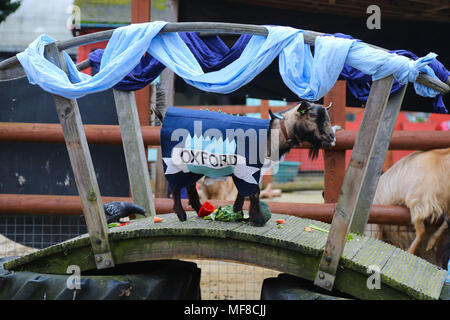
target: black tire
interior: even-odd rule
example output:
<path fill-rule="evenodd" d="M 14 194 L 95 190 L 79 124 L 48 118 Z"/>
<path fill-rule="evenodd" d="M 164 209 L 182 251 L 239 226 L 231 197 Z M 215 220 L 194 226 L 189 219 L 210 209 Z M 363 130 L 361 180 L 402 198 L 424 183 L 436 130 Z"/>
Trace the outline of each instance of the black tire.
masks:
<path fill-rule="evenodd" d="M 306 280 L 287 274 L 280 274 L 275 278 L 266 278 L 263 282 L 261 293 L 261 300 L 330 300 L 353 299 L 354 298 L 346 294 L 335 291 L 330 292 L 315 286 L 311 281 Z"/>
<path fill-rule="evenodd" d="M 27 272 L 11 272 L 3 268 L 3 264 L 13 257 L 0 259 L 0 300 L 40 300 L 44 299 L 51 300 L 119 300 L 123 299 L 132 300 L 179 300 L 197 300 L 201 299 L 200 288 L 200 279 L 201 271 L 195 263 L 177 260 L 167 260 L 143 262 L 120 265 L 110 269 L 100 270 L 95 270 L 81 274 L 80 281 L 80 289 L 68 289 L 67 282 L 69 275 L 63 275 L 47 274 Z"/>

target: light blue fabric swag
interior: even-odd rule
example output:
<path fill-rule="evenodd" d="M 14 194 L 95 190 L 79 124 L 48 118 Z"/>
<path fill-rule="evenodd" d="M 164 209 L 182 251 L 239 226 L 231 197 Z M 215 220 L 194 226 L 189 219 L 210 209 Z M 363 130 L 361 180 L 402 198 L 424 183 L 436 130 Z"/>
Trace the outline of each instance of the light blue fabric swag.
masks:
<path fill-rule="evenodd" d="M 252 80 L 278 56 L 280 75 L 287 86 L 302 99 L 315 101 L 323 97 L 335 84 L 345 63 L 372 76 L 374 81 L 392 74 L 401 83 L 414 82 L 421 71 L 437 79 L 431 68 L 427 66 L 437 55 L 433 53 L 414 61 L 405 57 L 372 48 L 362 42 L 329 36 L 320 36 L 315 39 L 314 57 L 309 45 L 304 43 L 303 31 L 289 27 L 267 26 L 268 37 L 253 35 L 240 57 L 221 70 L 205 73 L 189 49 L 177 33 L 158 33 L 168 22 L 156 21 L 150 23 L 134 24 L 116 29 L 113 34 L 104 52 L 99 72 L 93 76 L 79 72 L 69 56 L 65 54 L 69 72 L 68 76 L 44 57 L 44 46 L 56 40 L 46 35 L 41 35 L 23 52 L 17 56 L 26 73 L 30 83 L 39 85 L 45 91 L 71 99 L 79 98 L 85 95 L 106 90 L 113 87 L 137 65 L 145 52 L 149 53 L 191 85 L 205 91 L 225 94 L 235 91 Z M 435 97 L 438 92 L 420 84 L 414 83 L 416 94 L 427 97 Z"/>

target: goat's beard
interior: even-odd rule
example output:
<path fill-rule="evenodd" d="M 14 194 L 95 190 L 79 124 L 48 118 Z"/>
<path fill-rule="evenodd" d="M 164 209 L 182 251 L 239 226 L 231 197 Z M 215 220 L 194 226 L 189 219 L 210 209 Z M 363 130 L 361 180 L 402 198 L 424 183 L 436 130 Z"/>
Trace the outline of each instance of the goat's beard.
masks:
<path fill-rule="evenodd" d="M 317 159 L 319 154 L 320 145 L 311 145 L 311 146 L 308 153 L 309 158 L 313 160 Z"/>

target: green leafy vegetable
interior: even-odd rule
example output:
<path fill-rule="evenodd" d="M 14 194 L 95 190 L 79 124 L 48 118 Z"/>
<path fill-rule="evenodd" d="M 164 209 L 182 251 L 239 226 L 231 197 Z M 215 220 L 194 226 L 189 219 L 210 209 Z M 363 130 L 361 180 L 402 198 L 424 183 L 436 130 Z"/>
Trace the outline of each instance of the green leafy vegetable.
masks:
<path fill-rule="evenodd" d="M 228 204 L 224 207 L 219 207 L 217 211 L 215 212 L 214 219 L 220 221 L 231 222 L 236 221 L 240 221 L 244 220 L 243 212 L 241 211 L 240 211 L 236 213 L 233 211 L 233 209 L 232 205 Z"/>

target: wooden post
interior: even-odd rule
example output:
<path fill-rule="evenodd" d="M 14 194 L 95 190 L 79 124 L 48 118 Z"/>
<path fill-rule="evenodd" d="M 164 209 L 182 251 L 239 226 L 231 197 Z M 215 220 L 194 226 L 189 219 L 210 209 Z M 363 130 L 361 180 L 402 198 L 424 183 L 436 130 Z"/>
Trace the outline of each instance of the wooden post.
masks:
<path fill-rule="evenodd" d="M 150 122 L 150 108 L 151 86 L 145 86 L 144 88 L 134 91 L 133 95 L 139 120 L 140 126 L 148 126 Z M 131 0 L 131 23 L 143 23 L 151 21 L 151 0 Z M 147 148 L 144 144 L 144 154 L 146 160 L 147 158 Z M 131 184 L 133 183 L 130 176 L 130 169 L 128 169 L 129 177 L 130 181 L 130 190 L 132 188 Z M 133 201 L 136 201 L 132 189 L 130 194 L 131 193 L 133 197 Z M 139 198 L 139 202 L 143 201 L 144 204 L 149 202 Z M 144 205 L 144 207 L 149 213 L 149 209 Z M 134 214 L 129 217 L 134 219 L 135 215 Z M 128 162 L 126 167 L 128 168 Z M 154 206 L 150 206 L 151 209 Z M 117 101 L 116 106 L 117 108 Z"/>
<path fill-rule="evenodd" d="M 134 94 L 132 91 L 125 91 L 113 90 L 123 144 L 129 180 L 132 194 L 133 202 L 143 207 L 150 216 L 156 216 L 153 196 L 148 169 L 145 147 L 144 147 L 141 129 Z"/>
<path fill-rule="evenodd" d="M 270 101 L 261 99 L 260 112 L 261 118 L 264 119 L 269 119 L 269 102 Z M 266 187 L 267 187 L 272 180 L 272 169 L 270 169 L 262 178 L 262 182 L 265 188 Z"/>
<path fill-rule="evenodd" d="M 175 76 L 174 72 L 166 68 L 161 75 L 161 84 L 160 89 L 164 93 L 165 101 L 165 105 L 158 108 L 162 115 L 164 114 L 168 106 L 174 106 L 174 84 Z M 161 155 L 161 147 L 158 145 L 157 153 L 155 187 L 155 196 L 165 198 L 167 197 L 168 189 L 168 184 L 164 174 L 164 172 Z M 165 7 L 158 10 L 156 3 L 153 11 L 153 19 L 174 22 L 178 21 L 178 0 L 167 0 L 165 3 Z"/>
<path fill-rule="evenodd" d="M 333 203 L 337 202 L 345 175 L 345 159 L 346 150 L 324 150 L 324 197 L 325 203 Z M 333 105 L 329 112 L 332 125 L 338 125 L 343 129 L 345 129 L 346 115 L 346 82 L 342 80 L 339 80 L 324 98 L 324 106 L 328 106 L 331 102 Z"/>
<path fill-rule="evenodd" d="M 139 119 L 141 126 L 149 125 L 150 113 L 150 101 L 151 89 L 149 85 L 139 90 L 136 90 L 134 96 L 135 96 Z M 151 4 L 151 0 L 131 0 L 131 23 L 139 23 L 150 22 Z"/>
<path fill-rule="evenodd" d="M 390 140 L 392 136 L 398 115 L 400 111 L 402 103 L 407 87 L 405 84 L 395 95 L 389 98 L 386 109 L 383 113 L 381 124 L 378 128 L 373 145 L 373 155 L 369 160 L 370 162 L 367 169 L 366 177 L 361 188 L 361 192 L 358 198 L 355 209 L 355 214 L 352 220 L 350 231 L 359 234 L 363 234 L 369 217 L 370 210 L 375 194 L 379 179 L 382 173 L 382 169 L 386 156 Z"/>
<path fill-rule="evenodd" d="M 360 129 L 357 136 L 348 168 L 345 176 L 340 195 L 333 218 L 329 234 L 314 283 L 319 286 L 328 290 L 332 289 L 334 284 L 336 271 L 345 245 L 347 236 L 351 222 L 361 198 L 368 195 L 368 191 L 362 188 L 369 188 L 364 183 L 366 179 L 372 179 L 371 175 L 377 174 L 381 168 L 382 162 L 378 169 L 376 168 L 378 161 L 373 160 L 380 157 L 384 160 L 386 152 L 383 152 L 373 146 L 379 146 L 381 141 L 386 144 L 386 151 L 389 142 L 390 132 L 384 131 L 378 134 L 379 128 L 385 125 L 382 121 L 385 117 L 387 108 L 387 104 L 393 82 L 393 75 L 373 82 L 371 88 Z M 395 123 L 396 117 L 388 120 Z M 386 142 L 386 135 L 388 138 Z"/>
<path fill-rule="evenodd" d="M 98 269 L 108 268 L 114 266 L 114 261 L 112 256 L 108 239 L 108 229 L 102 201 L 95 173 L 77 102 L 57 95 L 53 95 L 56 106 L 58 116 L 62 127 L 65 140 L 77 187 L 82 203 L 84 216 L 89 234 L 95 261 Z M 54 43 L 46 46 L 45 53 L 47 59 L 59 67 L 67 73 L 67 65 L 64 57 Z"/>
<path fill-rule="evenodd" d="M 168 194 L 168 183 L 165 177 L 164 170 L 162 162 L 162 153 L 161 148 L 159 145 L 157 148 L 157 159 L 155 165 L 156 163 L 155 182 L 155 197 L 160 198 L 167 198 Z"/>

